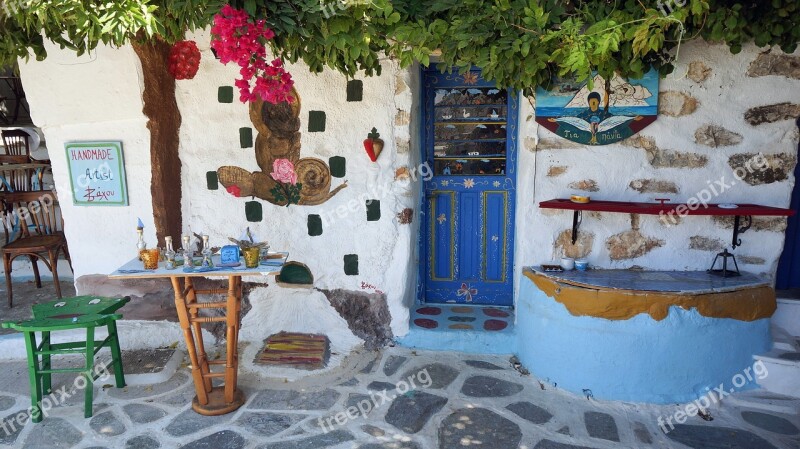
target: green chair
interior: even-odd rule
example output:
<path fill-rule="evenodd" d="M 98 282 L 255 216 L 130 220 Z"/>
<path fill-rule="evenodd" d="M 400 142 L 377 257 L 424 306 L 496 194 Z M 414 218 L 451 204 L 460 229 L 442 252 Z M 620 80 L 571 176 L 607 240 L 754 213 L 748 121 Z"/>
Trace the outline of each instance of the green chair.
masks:
<path fill-rule="evenodd" d="M 33 422 L 40 422 L 42 418 L 42 396 L 51 393 L 52 388 L 51 381 L 53 373 L 79 373 L 86 379 L 84 412 L 87 418 L 92 417 L 93 383 L 101 374 L 95 372 L 94 362 L 96 353 L 104 347 L 110 347 L 117 389 L 122 388 L 125 384 L 116 320 L 122 317 L 114 312 L 129 302 L 130 298 L 101 298 L 90 296 L 81 296 L 40 304 L 33 306 L 33 320 L 2 322 L 2 328 L 11 328 L 24 333 L 28 362 L 32 407 L 31 418 Z M 84 354 L 85 362 L 84 367 L 53 369 L 50 356 L 62 354 Z M 51 343 L 51 332 L 86 328 L 86 341 L 58 343 Z M 108 326 L 108 337 L 102 341 L 95 341 L 95 327 Z M 41 342 L 37 344 L 36 332 L 41 332 Z"/>

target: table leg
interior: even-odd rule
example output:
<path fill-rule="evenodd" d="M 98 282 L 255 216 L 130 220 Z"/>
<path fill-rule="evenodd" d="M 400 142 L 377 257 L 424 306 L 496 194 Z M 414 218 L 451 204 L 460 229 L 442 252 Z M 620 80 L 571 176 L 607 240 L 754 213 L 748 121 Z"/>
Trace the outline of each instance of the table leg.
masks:
<path fill-rule="evenodd" d="M 246 402 L 243 393 L 237 389 L 238 373 L 238 332 L 242 293 L 240 276 L 229 276 L 226 302 L 201 302 L 197 300 L 197 294 L 218 294 L 221 290 L 214 289 L 208 290 L 196 289 L 188 276 L 185 280 L 185 289 L 181 288 L 179 277 L 172 277 L 172 283 L 175 290 L 176 306 L 192 364 L 192 374 L 197 395 L 193 400 L 192 407 L 195 412 L 207 416 L 220 415 L 232 412 L 242 406 Z M 225 322 L 227 344 L 225 361 L 217 360 L 209 361 L 204 346 L 201 323 Z M 217 309 L 225 309 L 225 317 L 216 317 L 199 316 L 200 308 Z M 213 372 L 209 369 L 211 365 L 224 365 L 224 372 Z M 213 387 L 212 378 L 224 378 L 224 385 Z"/>
<path fill-rule="evenodd" d="M 176 308 L 181 327 L 183 331 L 192 367 L 191 369 L 197 395 L 195 401 L 202 405 L 208 404 L 209 400 L 208 395 L 204 387 L 204 380 L 203 375 L 196 351 L 194 339 L 192 334 L 191 325 L 186 303 L 180 281 L 178 277 L 170 277 L 174 291 Z"/>
<path fill-rule="evenodd" d="M 195 307 L 188 307 L 189 315 L 193 330 L 194 337 L 197 342 L 197 357 L 201 373 L 210 373 L 207 354 L 205 350 L 201 324 L 197 318 L 199 317 L 199 309 Z M 195 291 L 194 286 L 190 277 L 185 278 L 186 295 L 185 299 L 187 305 L 197 304 L 197 295 Z M 204 375 L 203 378 L 204 387 L 206 392 L 211 392 L 212 388 L 212 381 L 210 377 Z"/>
<path fill-rule="evenodd" d="M 236 388 L 236 373 L 238 370 L 238 361 L 236 352 L 238 347 L 237 334 L 237 329 L 239 320 L 238 313 L 238 304 L 240 304 L 240 293 L 237 289 L 237 276 L 229 276 L 229 281 L 226 310 L 226 340 L 227 344 L 225 374 L 225 398 L 228 402 L 233 401 Z"/>

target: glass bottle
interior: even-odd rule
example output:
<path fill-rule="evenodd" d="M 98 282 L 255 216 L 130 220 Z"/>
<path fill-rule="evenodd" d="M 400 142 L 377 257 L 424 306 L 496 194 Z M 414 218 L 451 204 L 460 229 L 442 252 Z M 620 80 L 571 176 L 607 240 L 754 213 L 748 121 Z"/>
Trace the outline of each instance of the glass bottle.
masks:
<path fill-rule="evenodd" d="M 182 237 L 183 247 L 184 267 L 184 271 L 193 271 L 194 267 L 193 260 L 193 251 L 190 245 L 190 241 L 191 237 L 189 235 L 185 235 Z"/>
<path fill-rule="evenodd" d="M 137 227 L 138 240 L 136 245 L 137 249 L 137 256 L 140 261 L 141 257 L 140 252 L 145 249 L 146 249 L 147 245 L 143 237 L 143 228 L 139 227 Z"/>
<path fill-rule="evenodd" d="M 166 261 L 165 265 L 166 269 L 172 270 L 176 268 L 175 261 L 176 253 L 173 248 L 172 236 L 165 236 L 165 246 L 166 246 L 164 254 Z"/>
<path fill-rule="evenodd" d="M 203 245 L 202 256 L 202 261 L 201 266 L 204 268 L 213 268 L 214 266 L 212 259 L 212 255 L 213 253 L 210 246 L 209 241 L 209 235 L 203 235 L 202 238 Z"/>

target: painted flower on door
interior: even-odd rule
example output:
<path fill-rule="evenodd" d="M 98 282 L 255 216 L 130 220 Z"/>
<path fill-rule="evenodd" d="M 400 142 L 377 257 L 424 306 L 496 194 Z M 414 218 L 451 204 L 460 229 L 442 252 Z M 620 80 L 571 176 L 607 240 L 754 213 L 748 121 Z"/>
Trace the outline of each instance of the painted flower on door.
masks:
<path fill-rule="evenodd" d="M 466 283 L 462 283 L 460 288 L 457 292 L 457 296 L 461 297 L 465 297 L 465 302 L 472 302 L 474 296 L 478 294 L 478 290 L 475 288 L 473 288 Z"/>

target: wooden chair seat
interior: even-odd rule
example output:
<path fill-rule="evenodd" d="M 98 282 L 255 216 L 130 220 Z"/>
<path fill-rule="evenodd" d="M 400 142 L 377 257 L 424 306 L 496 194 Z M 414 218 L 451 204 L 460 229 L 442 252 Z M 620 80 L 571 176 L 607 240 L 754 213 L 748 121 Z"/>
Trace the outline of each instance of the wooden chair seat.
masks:
<path fill-rule="evenodd" d="M 49 249 L 56 249 L 62 245 L 66 245 L 66 238 L 62 235 L 55 234 L 53 235 L 46 235 L 34 236 L 18 239 L 3 247 L 1 251 L 17 254 L 31 252 L 43 252 Z"/>

